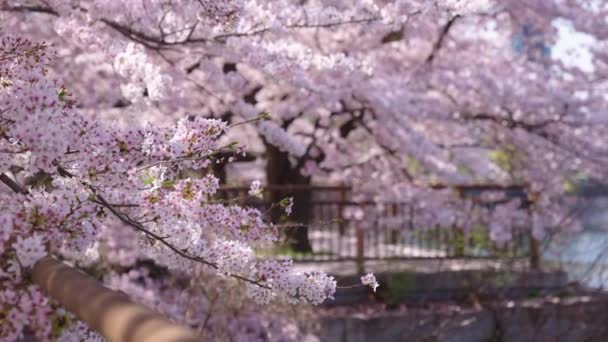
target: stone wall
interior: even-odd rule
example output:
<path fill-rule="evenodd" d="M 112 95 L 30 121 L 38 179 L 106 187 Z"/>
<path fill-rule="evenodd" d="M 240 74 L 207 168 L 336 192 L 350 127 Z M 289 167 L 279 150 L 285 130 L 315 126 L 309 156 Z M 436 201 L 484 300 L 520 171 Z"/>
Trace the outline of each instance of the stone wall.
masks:
<path fill-rule="evenodd" d="M 337 316 L 329 314 L 322 318 L 320 336 L 322 341 L 375 342 L 414 341 L 467 342 L 498 341 L 548 341 L 579 342 L 608 341 L 608 299 L 602 296 L 576 297 L 566 299 L 538 299 L 525 301 L 496 303 L 477 309 L 450 310 L 446 311 L 429 309 L 407 309 L 394 313 L 389 311 L 369 317 L 363 317 L 359 314 Z"/>
<path fill-rule="evenodd" d="M 379 301 L 390 305 L 415 301 L 438 301 L 461 300 L 472 294 L 479 298 L 502 298 L 515 299 L 528 297 L 532 295 L 544 295 L 551 294 L 561 291 L 568 283 L 567 275 L 563 272 L 557 271 L 505 271 L 476 270 L 472 271 L 446 271 L 425 273 L 421 272 L 405 272 L 383 273 L 376 274 L 380 286 L 377 293 L 372 295 L 367 287 L 339 288 L 335 295 L 335 300 L 327 301 L 325 306 L 335 306 L 371 303 Z M 358 284 L 359 276 L 341 277 L 341 282 L 347 284 Z"/>

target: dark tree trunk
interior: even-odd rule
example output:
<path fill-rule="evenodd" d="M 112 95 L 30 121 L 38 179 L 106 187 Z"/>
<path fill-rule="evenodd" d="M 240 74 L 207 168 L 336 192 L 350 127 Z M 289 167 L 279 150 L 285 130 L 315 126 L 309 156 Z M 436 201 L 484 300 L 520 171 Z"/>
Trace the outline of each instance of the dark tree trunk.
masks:
<path fill-rule="evenodd" d="M 211 167 L 213 172 L 214 176 L 218 178 L 219 184 L 226 184 L 227 179 L 226 166 L 227 164 L 224 162 L 221 162 L 217 163 L 213 163 Z"/>
<path fill-rule="evenodd" d="M 267 184 L 272 185 L 285 185 L 289 184 L 306 185 L 310 185 L 310 177 L 304 176 L 295 168 L 291 165 L 287 153 L 281 151 L 276 147 L 265 142 L 267 162 L 266 167 Z M 305 190 L 295 189 L 276 190 L 267 192 L 270 203 L 277 203 L 287 197 L 293 197 L 294 205 L 288 221 L 296 223 L 299 225 L 307 225 L 310 223 L 312 194 L 309 190 Z M 287 243 L 294 251 L 301 252 L 311 252 L 312 248 L 308 236 L 308 231 L 307 227 L 298 226 L 300 227 L 287 227 L 284 231 Z M 283 208 L 277 207 L 271 211 L 270 215 L 273 222 L 280 222 L 281 218 L 284 214 Z"/>

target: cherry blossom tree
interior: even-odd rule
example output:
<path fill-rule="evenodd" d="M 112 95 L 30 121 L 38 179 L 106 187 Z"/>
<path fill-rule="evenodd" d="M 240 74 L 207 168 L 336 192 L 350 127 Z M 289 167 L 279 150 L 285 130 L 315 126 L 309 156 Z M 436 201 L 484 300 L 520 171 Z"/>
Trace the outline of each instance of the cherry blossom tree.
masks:
<path fill-rule="evenodd" d="M 372 198 L 380 202 L 403 201 L 411 203 L 411 216 L 404 219 L 418 227 L 455 226 L 467 229 L 484 223 L 496 241 L 509 240 L 512 226 L 528 226 L 539 239 L 548 228 L 577 227 L 569 212 L 567 193 L 581 180 L 605 177 L 608 153 L 606 145 L 607 7 L 600 1 L 418 1 L 414 0 L 358 1 L 325 0 L 291 1 L 52 1 L 3 1 L 0 16 L 6 32 L 29 39 L 5 38 L 2 63 L 2 179 L 18 193 L 5 200 L 6 243 L 11 277 L 49 251 L 77 260 L 95 257 L 88 252 L 93 243 L 107 249 L 105 257 L 128 265 L 141 253 L 172 269 L 192 270 L 191 264 L 207 264 L 221 273 L 241 276 L 254 297 L 264 302 L 272 295 L 318 302 L 333 293 L 332 279 L 320 274 L 292 275 L 281 265 L 273 265 L 274 277 L 261 274 L 249 242 L 271 240 L 277 235 L 255 210 L 213 202 L 218 186 L 216 178 L 184 179 L 177 177 L 183 168 L 208 169 L 212 160 L 241 151 L 228 136 L 253 125 L 266 151 L 268 183 L 309 183 L 314 176 L 341 179 L 355 186 L 357 199 Z M 453 187 L 485 188 L 493 206 L 487 209 Z M 24 188 L 10 176 L 47 175 L 52 183 Z M 504 197 L 503 189 L 521 188 L 530 213 L 522 213 L 520 202 Z M 306 222 L 308 212 L 295 205 L 293 219 Z M 299 230 L 299 249 L 308 249 L 305 230 Z M 305 277 L 313 278 L 316 290 L 301 288 Z M 129 225 L 137 242 L 120 238 Z M 34 42 L 45 41 L 57 53 L 49 59 L 49 49 Z M 206 226 L 203 242 L 191 239 L 201 233 L 198 226 Z M 295 195 L 294 203 L 306 203 L 306 195 Z"/>
<path fill-rule="evenodd" d="M 306 1 L 295 5 L 290 2 L 227 1 L 220 4 L 211 1 L 167 2 L 66 2 L 59 1 L 22 4 L 7 2 L 3 18 L 17 31 L 43 37 L 63 49 L 53 68 L 74 84 L 85 110 L 120 119 L 126 124 L 135 121 L 170 122 L 188 112 L 233 121 L 255 119 L 261 112 L 271 113 L 272 120 L 259 122 L 257 132 L 266 148 L 268 184 L 309 183 L 312 175 L 330 174 L 384 195 L 386 183 L 400 200 L 435 202 L 426 198 L 430 184 L 451 185 L 518 184 L 524 186 L 529 197 L 533 199 L 537 234 L 564 218 L 564 206 L 558 204 L 565 184 L 575 183 L 578 178 L 602 175 L 605 97 L 605 8 L 601 3 L 546 1 L 497 2 L 493 1 L 362 1 L 355 6 L 349 1 Z M 309 214 L 304 207 L 296 207 L 293 218 L 304 222 Z M 300 249 L 308 249 L 304 230 L 300 230 Z M 296 194 L 295 203 L 307 203 L 306 194 Z M 365 175 L 374 175 L 380 182 L 370 182 Z M 454 203 L 465 203 L 455 195 Z"/>
<path fill-rule="evenodd" d="M 3 323 L 0 333 L 3 339 L 12 340 L 19 338 L 26 326 L 45 339 L 52 339 L 54 322 L 65 320 L 65 313 L 53 309 L 53 304 L 30 282 L 28 272 L 35 263 L 49 253 L 85 266 L 97 263 L 129 267 L 141 260 L 153 260 L 154 264 L 193 280 L 192 292 L 199 288 L 212 273 L 246 283 L 248 297 L 259 304 L 267 304 L 273 299 L 294 303 L 302 302 L 318 304 L 334 294 L 336 283 L 332 278 L 321 272 L 298 273 L 291 271 L 290 262 L 262 261 L 255 259 L 253 244 L 277 239 L 276 229 L 264 222 L 262 213 L 255 209 L 238 207 L 214 198 L 218 188 L 217 179 L 211 175 L 197 179 L 179 178 L 177 172 L 186 167 L 204 169 L 210 164 L 215 153 L 234 146 L 221 146 L 217 140 L 229 128 L 223 121 L 198 117 L 180 119 L 175 125 L 164 128 L 149 125 L 121 128 L 101 120 L 93 121 L 78 110 L 69 89 L 51 76 L 46 68 L 50 56 L 46 45 L 6 35 L 1 40 L 0 67 L 2 78 L 2 180 L 14 193 L 2 193 L 1 306 Z M 170 290 L 172 295 L 163 295 L 166 289 L 142 270 L 134 270 L 124 276 L 108 274 L 108 284 L 154 304 L 176 319 L 184 321 L 201 311 L 200 320 L 192 324 L 205 326 L 204 314 L 210 307 L 209 296 L 200 298 L 195 312 L 191 312 L 185 296 L 189 291 Z M 29 176 L 43 172 L 49 183 L 25 187 L 12 177 L 16 173 Z"/>

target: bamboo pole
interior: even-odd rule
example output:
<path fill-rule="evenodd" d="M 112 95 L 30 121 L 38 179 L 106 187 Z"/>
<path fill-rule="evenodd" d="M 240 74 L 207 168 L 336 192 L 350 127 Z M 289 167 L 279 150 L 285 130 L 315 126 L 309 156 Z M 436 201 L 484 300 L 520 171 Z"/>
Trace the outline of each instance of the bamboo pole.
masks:
<path fill-rule="evenodd" d="M 193 331 L 170 321 L 165 317 L 154 311 L 142 305 L 134 303 L 124 293 L 112 290 L 102 285 L 99 281 L 79 270 L 69 266 L 54 258 L 47 256 L 36 263 L 32 271 L 32 280 L 37 284 L 51 297 L 58 301 L 63 307 L 74 314 L 90 328 L 98 332 L 111 342 L 190 342 L 199 341 Z"/>

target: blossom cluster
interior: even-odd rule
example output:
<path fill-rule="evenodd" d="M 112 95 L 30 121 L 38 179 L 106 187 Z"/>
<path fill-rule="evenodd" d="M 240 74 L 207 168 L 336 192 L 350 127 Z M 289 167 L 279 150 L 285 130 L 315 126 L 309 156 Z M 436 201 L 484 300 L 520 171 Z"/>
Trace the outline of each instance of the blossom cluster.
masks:
<path fill-rule="evenodd" d="M 273 291 L 269 289 L 249 287 L 249 291 L 253 294 L 255 299 L 261 302 L 266 302 L 276 296 L 284 297 L 287 301 L 292 303 L 303 302 L 309 302 L 315 304 L 320 304 L 328 298 L 333 299 L 333 295 L 336 289 L 337 283 L 333 277 L 329 277 L 321 272 L 300 272 L 287 275 L 286 271 L 291 267 L 291 261 L 263 261 L 258 265 L 257 275 L 280 291 Z"/>
<path fill-rule="evenodd" d="M 258 129 L 260 133 L 268 143 L 278 147 L 282 151 L 286 152 L 296 157 L 302 157 L 306 152 L 306 146 L 287 133 L 287 132 L 275 123 L 271 121 L 263 121 L 258 124 Z"/>
<path fill-rule="evenodd" d="M 12 186 L 13 193 L 1 193 L 0 263 L 3 288 L 0 297 L 0 311 L 8 313 L 9 323 L 0 328 L 0 339 L 16 339 L 27 325 L 41 338 L 50 339 L 53 317 L 66 314 L 51 310 L 48 301 L 30 281 L 27 273 L 36 262 L 47 254 L 54 254 L 77 263 L 88 264 L 102 259 L 113 265 L 130 268 L 140 260 L 151 259 L 155 264 L 174 272 L 185 272 L 187 277 L 202 267 L 224 276 L 237 276 L 248 281 L 250 286 L 272 291 L 274 297 L 317 304 L 332 296 L 335 290 L 335 280 L 323 273 L 298 274 L 287 267 L 275 268 L 273 275 L 262 273 L 268 268 L 256 258 L 253 248 L 256 241 L 274 241 L 277 237 L 276 229 L 265 223 L 259 210 L 241 207 L 218 200 L 219 181 L 211 174 L 195 179 L 179 177 L 180 171 L 187 168 L 206 169 L 221 147 L 217 141 L 228 129 L 223 121 L 194 116 L 186 117 L 169 127 L 152 126 L 123 128 L 101 120 L 96 121 L 80 112 L 68 88 L 48 75 L 42 47 L 15 39 L 4 38 L 5 49 L 0 51 L 0 68 L 7 71 L 0 93 L 0 129 L 3 133 L 0 156 L 4 183 Z M 251 291 L 251 296 L 261 302 L 268 302 Z M 69 333 L 76 333 L 82 329 L 75 327 Z"/>
<path fill-rule="evenodd" d="M 363 285 L 371 287 L 374 292 L 376 292 L 377 287 L 379 287 L 379 285 L 373 273 L 369 273 L 364 276 L 361 277 L 361 282 Z"/>
<path fill-rule="evenodd" d="M 141 101 L 145 93 L 151 100 L 161 100 L 165 97 L 170 96 L 171 82 L 170 77 L 164 74 L 160 68 L 155 64 L 151 63 L 147 60 L 148 56 L 144 52 L 141 46 L 131 43 L 122 51 L 116 55 L 114 62 L 114 67 L 117 73 L 128 81 L 121 86 L 122 93 L 128 99 L 135 102 Z"/>
<path fill-rule="evenodd" d="M 250 188 L 248 192 L 249 195 L 255 197 L 257 197 L 261 199 L 263 196 L 263 188 L 261 188 L 261 184 L 259 180 L 254 180 L 251 184 Z"/>
<path fill-rule="evenodd" d="M 262 288 L 253 286 L 245 288 L 243 284 L 228 277 L 218 277 L 207 270 L 199 268 L 186 276 L 174 273 L 168 277 L 159 277 L 154 274 L 155 270 L 141 266 L 122 273 L 111 273 L 106 275 L 106 283 L 112 288 L 124 292 L 132 298 L 177 321 L 183 322 L 197 330 L 203 339 L 235 340 L 240 341 L 296 341 L 305 340 L 310 337 L 309 332 L 312 328 L 295 320 L 310 314 L 305 306 L 291 307 L 283 305 L 275 300 L 274 303 L 262 301 L 248 290 L 257 291 Z M 294 317 L 293 310 L 298 310 L 299 314 Z M 259 305 L 260 301 L 267 305 Z"/>

